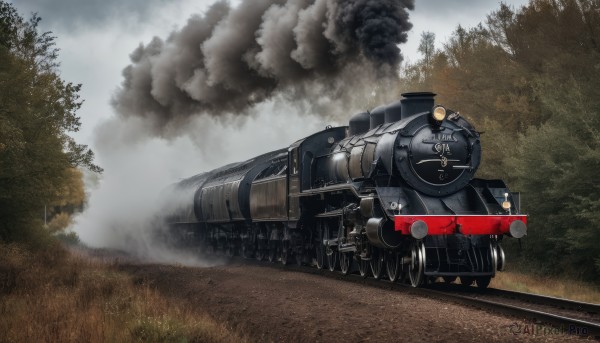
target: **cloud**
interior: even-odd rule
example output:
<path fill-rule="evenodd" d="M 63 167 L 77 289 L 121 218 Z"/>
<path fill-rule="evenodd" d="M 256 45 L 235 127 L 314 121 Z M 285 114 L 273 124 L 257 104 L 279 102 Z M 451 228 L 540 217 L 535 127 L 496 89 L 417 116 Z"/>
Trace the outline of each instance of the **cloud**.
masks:
<path fill-rule="evenodd" d="M 78 27 L 99 27 L 104 26 L 113 21 L 118 20 L 128 21 L 132 23 L 148 22 L 153 20 L 152 15 L 153 11 L 166 5 L 175 2 L 179 2 L 182 0 L 167 1 L 169 0 L 17 0 L 14 4 L 26 18 L 31 13 L 37 13 L 43 20 L 45 26 L 63 29 L 74 29 Z"/>

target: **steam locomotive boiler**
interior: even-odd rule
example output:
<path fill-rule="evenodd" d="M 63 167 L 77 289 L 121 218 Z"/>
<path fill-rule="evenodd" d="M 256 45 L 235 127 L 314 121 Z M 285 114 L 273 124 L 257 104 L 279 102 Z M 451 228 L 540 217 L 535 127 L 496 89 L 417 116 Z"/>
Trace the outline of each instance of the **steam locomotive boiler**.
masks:
<path fill-rule="evenodd" d="M 184 180 L 171 187 L 167 224 L 190 244 L 201 246 L 205 250 L 275 262 L 309 264 L 345 274 L 356 271 L 363 276 L 387 277 L 392 281 L 402 279 L 417 287 L 441 277 L 448 283 L 460 278 L 461 284 L 486 288 L 492 277 L 506 265 L 501 243 L 504 237 L 520 238 L 526 235 L 526 216 L 519 213 L 518 198 L 513 196 L 503 181 L 474 178 L 482 156 L 479 134 L 459 113 L 434 104 L 434 93 L 403 93 L 403 100 L 352 116 L 348 126 L 327 128 L 302 139 L 285 148 Z"/>

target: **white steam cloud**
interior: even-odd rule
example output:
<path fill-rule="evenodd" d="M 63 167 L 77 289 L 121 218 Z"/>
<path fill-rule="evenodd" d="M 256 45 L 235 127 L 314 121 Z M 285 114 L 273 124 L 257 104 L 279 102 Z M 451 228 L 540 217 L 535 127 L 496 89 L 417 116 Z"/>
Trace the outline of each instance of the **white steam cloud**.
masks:
<path fill-rule="evenodd" d="M 97 139 L 107 143 L 100 145 L 98 150 L 99 162 L 105 170 L 97 187 L 93 190 L 86 210 L 76 218 L 73 228 L 84 244 L 94 247 L 106 247 L 124 251 L 139 259 L 149 262 L 174 263 L 195 266 L 209 266 L 223 261 L 203 258 L 199 253 L 171 248 L 155 236 L 159 217 L 164 210 L 160 206 L 162 193 L 168 185 L 195 174 L 216 168 L 228 163 L 241 161 L 268 151 L 284 147 L 294 141 L 325 127 L 328 123 L 321 117 L 306 115 L 281 100 L 275 100 L 256 106 L 245 119 L 231 114 L 225 120 L 204 116 L 193 119 L 188 127 L 188 133 L 171 140 L 143 135 L 143 122 L 142 118 L 112 119 L 97 128 Z"/>
<path fill-rule="evenodd" d="M 218 1 L 203 15 L 193 15 L 181 30 L 175 31 L 166 39 L 156 38 L 132 51 L 130 65 L 123 70 L 124 80 L 111 101 L 117 115 L 96 129 L 95 146 L 99 163 L 105 170 L 98 188 L 92 192 L 87 209 L 76 220 L 74 228 L 84 243 L 94 246 L 117 248 L 154 262 L 176 262 L 191 265 L 207 265 L 196 253 L 185 254 L 166 249 L 155 235 L 161 209 L 161 193 L 169 184 L 202 172 L 288 146 L 294 141 L 325 128 L 326 124 L 345 124 L 350 116 L 396 96 L 397 69 L 402 58 L 398 44 L 405 42 L 410 25 L 407 11 L 413 9 L 413 0 L 244 0 L 235 8 L 226 1 Z"/>

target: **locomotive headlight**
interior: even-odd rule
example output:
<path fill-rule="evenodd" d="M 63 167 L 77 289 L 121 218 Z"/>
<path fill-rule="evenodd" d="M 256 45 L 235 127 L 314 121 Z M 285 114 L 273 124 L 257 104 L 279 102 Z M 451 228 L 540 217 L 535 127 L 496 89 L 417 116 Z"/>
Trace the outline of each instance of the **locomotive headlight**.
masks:
<path fill-rule="evenodd" d="M 439 122 L 443 121 L 446 117 L 446 109 L 442 106 L 437 106 L 433 109 L 432 113 L 433 119 Z"/>
<path fill-rule="evenodd" d="M 510 210 L 512 206 L 510 201 L 508 199 L 508 193 L 504 193 L 505 199 L 502 203 L 502 206 L 504 210 L 508 211 Z"/>

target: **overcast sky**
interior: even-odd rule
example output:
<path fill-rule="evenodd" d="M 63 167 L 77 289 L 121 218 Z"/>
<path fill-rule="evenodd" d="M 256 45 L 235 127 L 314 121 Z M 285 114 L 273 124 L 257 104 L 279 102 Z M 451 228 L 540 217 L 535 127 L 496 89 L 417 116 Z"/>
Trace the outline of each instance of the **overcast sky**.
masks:
<path fill-rule="evenodd" d="M 195 13 L 203 13 L 213 0 L 35 0 L 8 0 L 13 3 L 23 16 L 28 17 L 31 12 L 37 12 L 42 18 L 41 29 L 52 31 L 58 37 L 57 42 L 60 49 L 61 72 L 64 79 L 84 85 L 81 94 L 85 102 L 79 113 L 83 124 L 80 132 L 75 134 L 75 138 L 82 143 L 93 145 L 93 131 L 100 121 L 113 115 L 113 111 L 109 104 L 110 97 L 122 80 L 121 70 L 129 64 L 129 54 L 141 43 L 148 43 L 153 36 L 164 38 L 173 30 L 182 27 L 190 16 Z M 437 0 L 415 0 L 415 11 L 410 12 L 413 28 L 410 33 L 408 43 L 400 47 L 407 61 L 419 59 L 417 49 L 421 32 L 430 30 L 436 34 L 436 46 L 440 47 L 458 24 L 468 27 L 473 26 L 485 19 L 485 15 L 498 8 L 500 2 L 496 0 L 461 0 L 457 1 Z M 517 7 L 525 4 L 528 0 L 508 0 L 504 2 Z M 230 1 L 234 6 L 238 1 Z"/>

